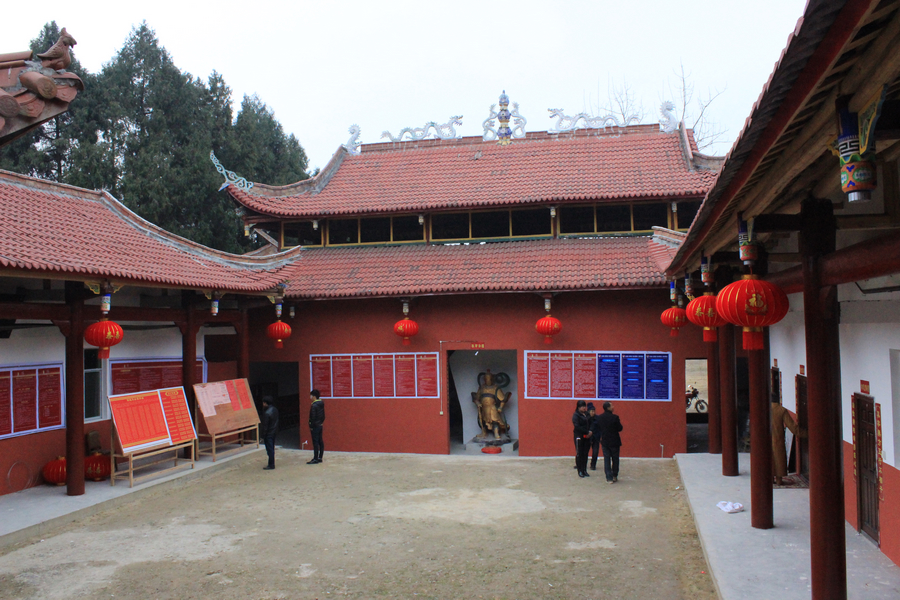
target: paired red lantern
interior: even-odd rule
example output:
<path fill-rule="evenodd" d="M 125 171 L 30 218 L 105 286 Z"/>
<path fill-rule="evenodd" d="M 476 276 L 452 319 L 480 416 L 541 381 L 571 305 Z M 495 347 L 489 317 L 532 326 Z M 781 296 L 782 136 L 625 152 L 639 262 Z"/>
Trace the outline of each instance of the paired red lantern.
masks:
<path fill-rule="evenodd" d="M 713 342 L 717 341 L 717 327 L 724 325 L 728 322 L 720 316 L 716 309 L 716 297 L 712 293 L 708 292 L 701 296 L 696 298 L 687 305 L 686 312 L 687 319 L 692 323 L 703 328 L 703 338 L 704 342 Z"/>
<path fill-rule="evenodd" d="M 111 471 L 110 459 L 99 452 L 96 452 L 85 458 L 84 463 L 85 478 L 92 481 L 101 481 L 110 477 Z"/>
<path fill-rule="evenodd" d="M 283 348 L 283 340 L 289 338 L 292 332 L 291 327 L 287 324 L 279 320 L 267 326 L 267 336 L 276 341 L 275 348 L 279 349 Z"/>
<path fill-rule="evenodd" d="M 419 325 L 414 321 L 406 317 L 398 322 L 394 325 L 394 332 L 399 336 L 403 338 L 402 345 L 410 345 L 410 337 L 416 336 L 419 331 Z"/>
<path fill-rule="evenodd" d="M 122 327 L 115 322 L 103 319 L 87 327 L 84 333 L 84 339 L 89 344 L 100 348 L 98 356 L 101 359 L 108 359 L 110 354 L 110 347 L 114 346 L 122 341 L 124 334 Z"/>
<path fill-rule="evenodd" d="M 719 292 L 716 301 L 716 309 L 720 316 L 730 323 L 743 327 L 743 349 L 748 350 L 762 350 L 764 346 L 762 327 L 773 325 L 783 319 L 789 308 L 789 302 L 787 296 L 781 288 L 769 282 L 759 279 L 757 275 L 747 274 L 740 280 L 728 285 Z"/>
<path fill-rule="evenodd" d="M 561 330 L 561 322 L 557 319 L 548 314 L 548 315 L 537 321 L 535 328 L 538 333 L 545 336 L 544 342 L 549 345 L 552 341 L 552 336 L 557 335 Z"/>
<path fill-rule="evenodd" d="M 673 306 L 662 313 L 661 320 L 664 325 L 671 328 L 670 332 L 670 336 L 674 337 L 679 335 L 679 329 L 685 325 L 687 321 L 686 312 L 683 308 Z"/>
<path fill-rule="evenodd" d="M 62 456 L 58 456 L 57 458 L 49 462 L 43 467 L 42 472 L 43 477 L 46 483 L 59 486 L 66 483 L 67 470 L 66 467 L 66 459 Z"/>

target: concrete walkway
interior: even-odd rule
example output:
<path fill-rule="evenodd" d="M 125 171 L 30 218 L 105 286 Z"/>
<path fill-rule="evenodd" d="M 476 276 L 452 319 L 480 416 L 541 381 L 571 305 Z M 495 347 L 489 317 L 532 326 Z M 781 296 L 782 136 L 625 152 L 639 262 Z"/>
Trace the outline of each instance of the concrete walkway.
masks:
<path fill-rule="evenodd" d="M 766 530 L 755 529 L 750 526 L 750 454 L 739 454 L 739 477 L 722 477 L 721 455 L 699 454 L 683 454 L 676 457 L 706 557 L 720 596 L 724 600 L 756 600 L 766 598 L 782 600 L 809 599 L 811 595 L 810 582 L 811 571 L 810 558 L 809 489 L 774 489 L 774 528 Z M 847 524 L 846 531 L 848 597 L 854 600 L 895 600 L 900 598 L 900 568 L 892 563 L 867 537 L 860 535 Z M 722 500 L 744 504 L 744 512 L 732 514 L 723 512 L 715 505 Z"/>
<path fill-rule="evenodd" d="M 740 455 L 741 468 L 739 477 L 721 477 L 721 456 L 697 453 L 677 455 L 677 461 L 713 579 L 723 600 L 762 599 L 795 600 L 810 598 L 810 561 L 808 489 L 778 489 L 774 491 L 775 528 L 768 530 L 753 529 L 750 525 L 750 494 L 749 455 Z M 147 492 L 157 492 L 161 486 L 179 486 L 223 469 L 235 468 L 252 461 L 265 462 L 265 450 L 256 448 L 212 462 L 207 456 L 194 467 L 173 473 L 128 488 L 127 483 L 86 482 L 86 494 L 74 497 L 66 496 L 65 487 L 38 486 L 15 494 L 0 496 L 0 549 L 38 536 L 49 535 L 56 528 L 132 500 Z M 871 541 L 847 526 L 848 598 L 856 600 L 895 600 L 900 597 L 900 569 L 882 554 Z M 720 500 L 742 503 L 746 507 L 743 513 L 728 514 L 715 507 Z"/>

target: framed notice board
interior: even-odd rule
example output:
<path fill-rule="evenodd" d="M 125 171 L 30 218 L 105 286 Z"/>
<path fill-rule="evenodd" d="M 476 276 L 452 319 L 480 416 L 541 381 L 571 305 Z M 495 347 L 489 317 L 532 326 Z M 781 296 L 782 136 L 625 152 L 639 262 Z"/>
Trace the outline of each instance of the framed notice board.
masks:
<path fill-rule="evenodd" d="M 189 410 L 185 393 L 183 387 L 178 387 L 109 396 L 110 409 L 121 452 L 127 454 L 157 447 L 163 447 L 183 443 L 197 438 Z"/>
<path fill-rule="evenodd" d="M 246 378 L 225 381 L 196 384 L 193 387 L 200 413 L 210 434 L 219 434 L 257 425 L 260 421 Z"/>
<path fill-rule="evenodd" d="M 61 363 L 36 365 L 0 367 L 0 439 L 44 431 L 64 428 L 65 411 L 64 402 L 63 368 Z"/>

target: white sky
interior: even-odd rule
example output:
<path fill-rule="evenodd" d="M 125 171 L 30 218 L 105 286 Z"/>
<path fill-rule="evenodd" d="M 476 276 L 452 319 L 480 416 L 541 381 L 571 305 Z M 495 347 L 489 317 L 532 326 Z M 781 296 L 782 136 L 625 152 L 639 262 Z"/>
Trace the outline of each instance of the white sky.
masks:
<path fill-rule="evenodd" d="M 527 131 L 543 131 L 553 126 L 547 108 L 563 108 L 567 116 L 597 108 L 598 101 L 606 103 L 608 84 L 626 81 L 644 105 L 645 122 L 657 122 L 660 102 L 675 97 L 669 90 L 682 63 L 698 93 L 725 90 L 709 109 L 712 119 L 728 132 L 709 153 L 724 154 L 730 149 L 805 7 L 805 0 L 630 0 L 583 0 L 484 2 L 470 1 L 257 0 L 252 2 L 49 0 L 15 13 L 14 27 L 5 27 L 0 54 L 26 49 L 45 23 L 54 20 L 76 38 L 75 55 L 88 70 L 96 73 L 121 48 L 132 27 L 145 19 L 180 69 L 204 79 L 216 69 L 231 87 L 236 110 L 244 94 L 256 94 L 271 108 L 288 133 L 294 133 L 308 153 L 311 167 L 324 167 L 337 148 L 349 138 L 348 127 L 355 123 L 362 128 L 362 143 L 377 143 L 385 129 L 396 135 L 403 127 L 421 127 L 429 120 L 444 124 L 451 115 L 463 115 L 462 135 L 482 135 L 482 122 L 504 88 L 528 121 Z"/>

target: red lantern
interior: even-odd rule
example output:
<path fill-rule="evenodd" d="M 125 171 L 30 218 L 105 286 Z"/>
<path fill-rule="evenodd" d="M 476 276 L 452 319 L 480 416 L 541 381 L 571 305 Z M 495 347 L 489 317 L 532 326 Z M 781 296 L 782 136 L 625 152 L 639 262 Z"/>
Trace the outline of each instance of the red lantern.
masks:
<path fill-rule="evenodd" d="M 704 342 L 713 342 L 717 341 L 717 332 L 716 328 L 727 323 L 718 313 L 716 309 L 716 297 L 711 293 L 707 292 L 702 296 L 696 298 L 687 305 L 686 312 L 687 319 L 692 323 L 703 328 L 703 338 Z"/>
<path fill-rule="evenodd" d="M 123 329 L 115 322 L 104 319 L 87 327 L 84 334 L 85 341 L 89 344 L 101 348 L 98 357 L 101 359 L 108 359 L 110 354 L 110 347 L 114 346 L 122 341 L 124 334 Z"/>
<path fill-rule="evenodd" d="M 66 459 L 62 456 L 58 456 L 56 459 L 49 462 L 43 467 L 42 474 L 45 482 L 58 486 L 66 483 L 66 477 L 67 473 L 66 466 Z"/>
<path fill-rule="evenodd" d="M 98 452 L 96 452 L 85 458 L 84 463 L 85 478 L 94 481 L 101 481 L 110 477 L 111 471 L 110 459 Z"/>
<path fill-rule="evenodd" d="M 685 309 L 673 306 L 662 313 L 661 320 L 664 325 L 671 328 L 670 336 L 674 337 L 679 335 L 679 328 L 685 325 L 687 321 Z"/>
<path fill-rule="evenodd" d="M 283 339 L 286 339 L 290 337 L 292 332 L 290 326 L 279 320 L 267 326 L 267 336 L 276 341 L 275 348 L 279 349 L 283 348 Z"/>
<path fill-rule="evenodd" d="M 546 344 L 550 344 L 552 341 L 552 337 L 551 337 L 561 332 L 561 322 L 548 314 L 548 315 L 537 321 L 535 328 L 538 333 L 545 336 L 544 340 Z"/>
<path fill-rule="evenodd" d="M 418 323 L 406 317 L 398 322 L 394 325 L 394 332 L 399 336 L 403 338 L 402 345 L 410 345 L 410 337 L 417 335 L 419 328 Z"/>
<path fill-rule="evenodd" d="M 716 302 L 716 310 L 727 322 L 743 327 L 743 349 L 748 350 L 762 350 L 764 346 L 762 332 L 762 327 L 773 325 L 783 319 L 789 308 L 789 302 L 786 294 L 776 285 L 759 279 L 757 275 L 744 275 L 742 280 L 730 284 L 719 292 Z"/>

